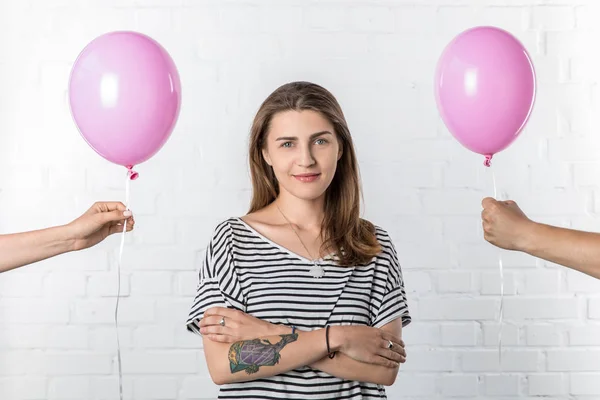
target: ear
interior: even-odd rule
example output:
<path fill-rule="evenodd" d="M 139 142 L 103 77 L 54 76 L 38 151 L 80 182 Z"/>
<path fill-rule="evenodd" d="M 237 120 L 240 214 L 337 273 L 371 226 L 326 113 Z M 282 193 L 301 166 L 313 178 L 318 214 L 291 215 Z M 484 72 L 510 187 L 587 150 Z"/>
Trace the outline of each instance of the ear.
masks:
<path fill-rule="evenodd" d="M 272 163 L 268 152 L 267 149 L 263 148 L 262 150 L 262 154 L 264 159 L 270 167 L 271 165 L 272 167 Z"/>
<path fill-rule="evenodd" d="M 339 161 L 341 158 L 343 154 L 343 149 L 342 151 L 341 147 L 338 153 L 337 161 Z"/>

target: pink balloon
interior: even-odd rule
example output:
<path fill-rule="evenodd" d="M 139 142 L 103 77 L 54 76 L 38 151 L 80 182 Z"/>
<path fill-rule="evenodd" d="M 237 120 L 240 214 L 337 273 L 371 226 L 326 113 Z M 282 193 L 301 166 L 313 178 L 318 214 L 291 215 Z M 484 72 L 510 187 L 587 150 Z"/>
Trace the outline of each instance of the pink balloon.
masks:
<path fill-rule="evenodd" d="M 486 166 L 493 155 L 505 149 L 518 137 L 528 120 L 533 108 L 536 90 L 535 70 L 530 57 L 523 45 L 511 34 L 501 29 L 493 27 L 476 27 L 461 33 L 448 44 L 438 62 L 435 77 L 435 96 L 438 109 L 445 124 L 454 137 L 467 149 L 486 156 Z"/>
<path fill-rule="evenodd" d="M 81 134 L 87 142 L 96 152 L 109 161 L 130 168 L 147 160 L 159 151 L 169 138 L 178 118 L 181 100 L 181 83 L 175 64 L 165 49 L 153 39 L 140 33 L 123 31 L 109 33 L 96 38 L 85 47 L 76 60 L 72 69 L 69 82 L 69 101 L 72 116 Z"/>

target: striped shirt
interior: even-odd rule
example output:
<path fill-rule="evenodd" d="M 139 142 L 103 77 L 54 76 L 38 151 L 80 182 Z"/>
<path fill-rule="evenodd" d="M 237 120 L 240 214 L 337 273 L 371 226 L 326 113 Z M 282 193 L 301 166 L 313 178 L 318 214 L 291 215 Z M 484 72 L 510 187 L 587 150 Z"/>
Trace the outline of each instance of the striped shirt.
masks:
<path fill-rule="evenodd" d="M 383 250 L 365 266 L 348 267 L 336 265 L 337 256 L 331 255 L 317 261 L 324 269 L 324 276 L 316 280 L 309 272 L 312 262 L 269 240 L 239 218 L 230 218 L 218 224 L 206 250 L 200 272 L 198 288 L 187 322 L 187 329 L 198 334 L 197 324 L 206 309 L 217 306 L 233 308 L 274 324 L 283 324 L 307 331 L 323 328 L 327 325 L 362 325 L 381 327 L 398 318 L 402 318 L 403 327 L 412 321 L 407 307 L 403 279 L 395 248 L 387 232 L 376 226 L 376 236 Z M 386 399 L 386 394 L 383 385 L 341 379 L 306 366 L 271 377 L 245 382 L 220 385 L 219 399 Z"/>

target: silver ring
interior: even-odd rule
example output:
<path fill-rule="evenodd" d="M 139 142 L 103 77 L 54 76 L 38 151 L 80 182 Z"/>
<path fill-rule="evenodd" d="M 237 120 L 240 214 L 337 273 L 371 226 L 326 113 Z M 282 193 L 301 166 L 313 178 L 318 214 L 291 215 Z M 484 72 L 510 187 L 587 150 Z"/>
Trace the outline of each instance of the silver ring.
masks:
<path fill-rule="evenodd" d="M 393 342 L 389 340 L 388 339 L 388 343 L 387 347 L 388 349 L 392 349 L 393 345 Z"/>
<path fill-rule="evenodd" d="M 219 323 L 223 328 L 225 325 L 225 319 L 226 318 L 222 317 Z"/>

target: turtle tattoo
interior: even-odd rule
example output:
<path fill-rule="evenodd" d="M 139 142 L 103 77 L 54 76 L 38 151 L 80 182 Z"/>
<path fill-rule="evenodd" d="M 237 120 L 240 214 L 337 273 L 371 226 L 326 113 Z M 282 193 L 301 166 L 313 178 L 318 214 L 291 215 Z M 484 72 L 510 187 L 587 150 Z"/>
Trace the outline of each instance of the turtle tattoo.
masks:
<path fill-rule="evenodd" d="M 266 339 L 256 339 L 236 342 L 229 348 L 228 358 L 230 362 L 230 367 L 231 373 L 233 373 L 245 370 L 247 374 L 252 374 L 258 372 L 260 366 L 275 366 L 279 361 L 281 356 L 280 351 L 288 344 L 297 340 L 298 334 L 293 334 L 279 335 L 282 339 L 276 343 L 272 343 Z"/>

